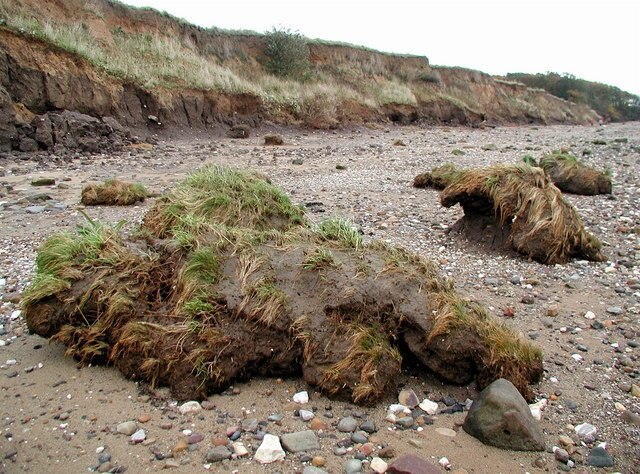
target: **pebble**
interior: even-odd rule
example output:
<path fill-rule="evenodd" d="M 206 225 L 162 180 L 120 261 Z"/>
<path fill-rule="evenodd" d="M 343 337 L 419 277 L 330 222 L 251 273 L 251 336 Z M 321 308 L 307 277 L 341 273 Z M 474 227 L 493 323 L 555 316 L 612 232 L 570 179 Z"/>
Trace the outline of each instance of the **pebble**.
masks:
<path fill-rule="evenodd" d="M 225 446 L 217 446 L 207 451 L 206 457 L 206 462 L 218 462 L 229 459 L 231 458 L 232 454 Z"/>
<path fill-rule="evenodd" d="M 376 426 L 374 422 L 369 420 L 367 420 L 361 423 L 359 428 L 363 431 L 370 434 L 375 433 L 377 430 Z"/>
<path fill-rule="evenodd" d="M 569 453 L 564 449 L 558 447 L 554 447 L 553 450 L 555 459 L 560 462 L 565 463 L 570 459 Z"/>
<path fill-rule="evenodd" d="M 312 420 L 315 416 L 315 415 L 312 411 L 306 410 L 301 409 L 299 412 L 299 415 L 302 420 L 306 422 Z"/>
<path fill-rule="evenodd" d="M 353 474 L 362 472 L 362 461 L 357 459 L 349 459 L 345 464 L 345 473 L 348 474 Z"/>
<path fill-rule="evenodd" d="M 133 433 L 130 438 L 131 442 L 135 444 L 140 443 L 142 443 L 146 438 L 146 434 L 144 429 L 140 429 Z"/>
<path fill-rule="evenodd" d="M 409 408 L 415 408 L 419 403 L 418 397 L 412 389 L 404 389 L 400 391 L 398 396 L 398 400 L 400 404 L 405 406 Z"/>
<path fill-rule="evenodd" d="M 361 431 L 358 431 L 351 434 L 351 439 L 354 443 L 359 444 L 363 444 L 367 442 L 368 438 L 365 432 Z"/>
<path fill-rule="evenodd" d="M 429 399 L 425 399 L 419 404 L 419 408 L 429 415 L 434 415 L 437 413 L 438 409 L 438 403 L 430 400 Z"/>
<path fill-rule="evenodd" d="M 373 457 L 369 466 L 371 470 L 378 474 L 382 474 L 386 472 L 388 468 L 388 464 L 382 459 L 379 457 Z"/>
<path fill-rule="evenodd" d="M 201 411 L 202 407 L 199 402 L 195 401 L 189 401 L 179 406 L 178 411 L 183 415 L 191 413 L 195 413 Z"/>
<path fill-rule="evenodd" d="M 250 453 L 249 452 L 242 442 L 233 442 L 232 445 L 233 452 L 236 457 L 242 457 L 246 456 Z"/>
<path fill-rule="evenodd" d="M 307 391 L 300 391 L 302 392 L 295 393 L 293 397 L 293 402 L 301 404 L 305 404 L 309 402 L 309 398 L 308 393 Z"/>
<path fill-rule="evenodd" d="M 340 419 L 337 426 L 338 431 L 348 433 L 355 431 L 357 427 L 357 422 L 355 418 L 350 416 Z"/>
<path fill-rule="evenodd" d="M 136 422 L 132 421 L 126 421 L 128 422 L 124 422 L 117 425 L 116 430 L 118 433 L 129 436 L 133 435 L 136 431 L 137 430 L 137 426 Z"/>
<path fill-rule="evenodd" d="M 591 450 L 587 458 L 587 462 L 590 466 L 599 467 L 611 467 L 614 465 L 614 461 L 612 457 L 603 447 L 597 446 Z"/>
<path fill-rule="evenodd" d="M 439 427 L 434 430 L 438 433 L 438 434 L 449 437 L 455 437 L 457 433 L 453 430 L 448 428 L 443 427 Z"/>
<path fill-rule="evenodd" d="M 279 437 L 271 434 L 265 434 L 261 444 L 254 455 L 254 460 L 262 464 L 267 464 L 286 459 L 285 458 L 285 453 L 281 446 Z"/>
<path fill-rule="evenodd" d="M 590 442 L 594 441 L 597 433 L 597 428 L 593 425 L 587 423 L 583 423 L 575 426 L 575 431 L 581 439 L 586 442 Z"/>
<path fill-rule="evenodd" d="M 638 385 L 634 384 L 632 384 L 630 390 L 630 394 L 634 397 L 640 397 L 640 388 Z"/>
<path fill-rule="evenodd" d="M 615 315 L 619 315 L 623 313 L 624 311 L 624 309 L 618 306 L 609 306 L 611 307 L 607 307 L 606 312 L 609 314 Z"/>
<path fill-rule="evenodd" d="M 317 467 L 321 467 L 325 465 L 326 463 L 326 461 L 324 457 L 320 456 L 314 456 L 311 462 L 313 466 Z"/>

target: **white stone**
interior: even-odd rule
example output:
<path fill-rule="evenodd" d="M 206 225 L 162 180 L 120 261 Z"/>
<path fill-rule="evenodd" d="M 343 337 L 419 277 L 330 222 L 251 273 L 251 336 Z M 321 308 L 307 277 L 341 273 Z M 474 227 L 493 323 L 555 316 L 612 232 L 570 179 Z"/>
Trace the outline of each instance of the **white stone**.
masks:
<path fill-rule="evenodd" d="M 534 418 L 539 421 L 542 419 L 542 412 L 546 407 L 548 403 L 547 399 L 544 398 L 539 401 L 535 403 L 529 405 L 531 413 Z"/>
<path fill-rule="evenodd" d="M 195 401 L 188 401 L 181 405 L 178 409 L 180 413 L 184 415 L 185 414 L 198 412 L 202 410 L 202 408 L 199 402 Z"/>
<path fill-rule="evenodd" d="M 419 405 L 420 409 L 421 409 L 429 415 L 434 415 L 437 413 L 438 409 L 438 403 L 430 400 L 428 399 L 424 399 Z"/>
<path fill-rule="evenodd" d="M 315 417 L 314 413 L 312 411 L 308 410 L 302 410 L 302 408 L 299 412 L 300 418 L 304 421 L 309 421 Z"/>
<path fill-rule="evenodd" d="M 17 364 L 17 360 L 15 359 L 9 359 L 6 361 L 6 365 L 8 366 L 12 366 Z"/>
<path fill-rule="evenodd" d="M 21 316 L 22 312 L 21 310 L 14 310 L 11 314 L 10 318 L 12 321 L 17 319 Z"/>
<path fill-rule="evenodd" d="M 242 442 L 234 442 L 233 444 L 232 442 L 232 447 L 234 454 L 238 457 L 242 457 L 248 455 L 249 453 L 247 449 L 243 444 Z"/>
<path fill-rule="evenodd" d="M 309 397 L 307 391 L 303 391 L 295 394 L 294 393 L 293 400 L 296 403 L 302 404 L 305 404 L 309 402 Z"/>
<path fill-rule="evenodd" d="M 590 441 L 594 440 L 597 432 L 597 428 L 595 426 L 588 423 L 583 423 L 575 426 L 575 431 L 581 439 L 586 441 Z"/>
<path fill-rule="evenodd" d="M 591 320 L 595 319 L 596 318 L 595 314 L 591 311 L 587 311 L 584 315 L 585 318 Z"/>
<path fill-rule="evenodd" d="M 6 341 L 1 339 L 0 340 L 0 347 L 4 346 L 6 345 Z"/>
<path fill-rule="evenodd" d="M 385 461 L 378 457 L 375 457 L 371 460 L 370 467 L 374 472 L 378 474 L 382 474 L 386 472 L 388 468 L 388 464 Z"/>
<path fill-rule="evenodd" d="M 622 412 L 626 411 L 626 407 L 620 403 L 616 401 L 614 405 L 617 411 Z"/>
<path fill-rule="evenodd" d="M 131 442 L 135 443 L 139 443 L 143 442 L 146 438 L 146 434 L 144 429 L 140 429 L 134 433 L 130 438 Z"/>
<path fill-rule="evenodd" d="M 104 446 L 100 446 L 96 448 L 96 454 L 102 454 L 100 453 L 104 452 L 105 448 Z"/>
<path fill-rule="evenodd" d="M 440 466 L 446 470 L 448 470 L 451 468 L 451 464 L 447 458 L 445 457 L 441 457 L 443 458 L 440 458 L 438 462 L 439 462 Z"/>
<path fill-rule="evenodd" d="M 254 460 L 262 464 L 266 464 L 280 461 L 285 459 L 285 453 L 282 447 L 278 436 L 269 434 L 265 434 L 262 443 L 254 455 Z"/>
<path fill-rule="evenodd" d="M 579 362 L 583 360 L 583 357 L 581 355 L 577 354 L 572 354 L 571 358 L 572 357 L 576 362 Z"/>
<path fill-rule="evenodd" d="M 400 412 L 406 413 L 408 414 L 412 413 L 410 409 L 404 405 L 400 404 L 391 404 L 388 408 L 387 413 L 390 414 L 394 414 Z"/>

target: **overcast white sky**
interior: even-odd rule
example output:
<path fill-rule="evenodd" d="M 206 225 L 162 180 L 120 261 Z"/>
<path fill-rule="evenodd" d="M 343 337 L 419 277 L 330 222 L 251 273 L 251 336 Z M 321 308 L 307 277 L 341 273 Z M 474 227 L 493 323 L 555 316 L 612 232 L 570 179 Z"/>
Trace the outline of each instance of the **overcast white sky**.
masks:
<path fill-rule="evenodd" d="M 262 32 L 281 26 L 297 31 L 308 37 L 353 43 L 389 52 L 426 55 L 432 64 L 467 67 L 493 74 L 504 74 L 508 72 L 567 72 L 584 79 L 606 83 L 640 95 L 640 0 L 580 0 L 532 1 L 528 0 L 486 1 L 333 0 L 177 0 L 124 0 L 127 4 L 153 7 L 205 27 L 214 26 L 227 29 L 246 29 Z"/>

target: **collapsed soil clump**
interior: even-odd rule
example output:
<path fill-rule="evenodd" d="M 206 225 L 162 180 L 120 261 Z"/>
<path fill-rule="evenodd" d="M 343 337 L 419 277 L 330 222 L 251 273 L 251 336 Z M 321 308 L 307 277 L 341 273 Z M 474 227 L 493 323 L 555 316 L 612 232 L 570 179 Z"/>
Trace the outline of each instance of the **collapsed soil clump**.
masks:
<path fill-rule="evenodd" d="M 101 205 L 110 205 L 125 206 L 144 201 L 149 195 L 145 187 L 138 183 L 130 183 L 113 179 L 105 181 L 103 184 L 89 184 L 82 189 L 81 198 L 82 204 L 90 206 Z"/>
<path fill-rule="evenodd" d="M 332 219 L 313 226 L 284 193 L 257 174 L 210 166 L 197 172 L 160 199 L 148 213 L 137 233 L 125 238 L 118 229 L 91 222 L 76 234 L 55 234 L 44 243 L 36 258 L 36 278 L 22 299 L 29 330 L 67 345 L 67 353 L 86 363 L 114 364 L 128 378 L 169 386 L 174 397 L 182 400 L 205 397 L 251 375 L 302 375 L 306 381 L 326 393 L 360 403 L 373 403 L 394 386 L 401 370 L 403 351 L 409 352 L 440 379 L 461 384 L 476 380 L 480 389 L 498 378 L 507 378 L 530 400 L 533 394 L 529 385 L 542 377 L 542 353 L 529 342 L 489 315 L 484 308 L 457 295 L 451 282 L 441 277 L 432 263 L 406 251 L 380 242 L 365 243 L 347 221 Z"/>
<path fill-rule="evenodd" d="M 559 189 L 552 184 L 542 169 L 523 164 L 501 165 L 463 171 L 441 192 L 440 201 L 443 206 L 450 207 L 458 203 L 463 207 L 465 214 L 460 228 L 471 229 L 478 228 L 474 221 L 487 219 L 495 225 L 495 234 L 500 241 L 507 235 L 507 241 L 517 252 L 542 263 L 549 264 L 564 263 L 575 257 L 595 261 L 607 260 L 601 251 L 602 244 L 596 237 L 586 231 L 576 209 L 564 199 Z"/>
<path fill-rule="evenodd" d="M 432 188 L 438 190 L 442 190 L 454 181 L 460 175 L 460 170 L 450 163 L 445 164 L 434 168 L 429 172 L 420 174 L 414 177 L 413 186 L 417 188 Z"/>
<path fill-rule="evenodd" d="M 579 161 L 577 157 L 569 154 L 555 152 L 545 156 L 540 161 L 539 166 L 543 169 L 550 179 L 561 191 L 574 194 L 585 195 L 612 194 L 612 184 L 611 177 L 606 173 L 592 168 Z"/>

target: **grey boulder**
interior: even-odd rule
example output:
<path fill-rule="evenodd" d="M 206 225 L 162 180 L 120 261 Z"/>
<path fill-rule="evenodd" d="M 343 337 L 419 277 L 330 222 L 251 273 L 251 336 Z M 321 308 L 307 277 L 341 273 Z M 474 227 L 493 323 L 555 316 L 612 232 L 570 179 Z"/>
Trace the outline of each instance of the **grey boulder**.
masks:
<path fill-rule="evenodd" d="M 546 448 L 544 438 L 541 428 L 531 414 L 528 404 L 512 383 L 505 379 L 498 379 L 484 389 L 473 403 L 465 420 L 463 426 L 464 431 L 478 439 L 485 444 L 501 448 L 522 451 L 542 451 Z"/>

